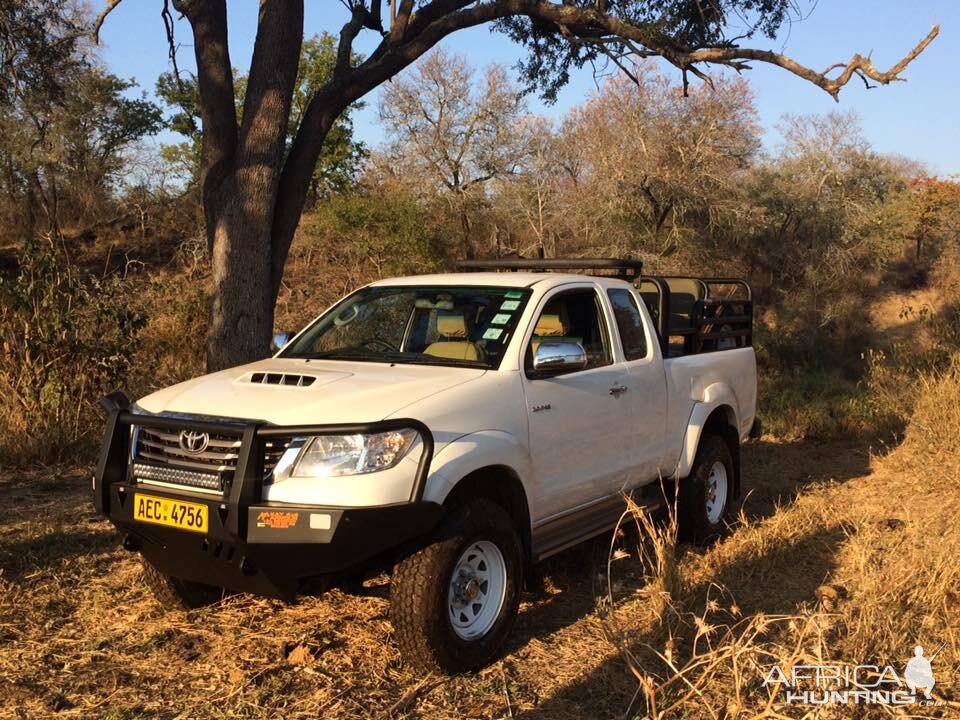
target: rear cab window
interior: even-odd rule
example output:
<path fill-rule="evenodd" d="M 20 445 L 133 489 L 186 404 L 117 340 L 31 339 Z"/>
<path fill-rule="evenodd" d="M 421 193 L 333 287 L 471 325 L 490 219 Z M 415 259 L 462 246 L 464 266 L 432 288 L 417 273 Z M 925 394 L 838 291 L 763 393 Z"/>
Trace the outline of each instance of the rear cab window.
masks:
<path fill-rule="evenodd" d="M 626 289 L 615 288 L 606 290 L 611 304 L 626 362 L 647 358 L 648 350 L 646 332 L 641 313 L 636 298 L 632 292 Z"/>

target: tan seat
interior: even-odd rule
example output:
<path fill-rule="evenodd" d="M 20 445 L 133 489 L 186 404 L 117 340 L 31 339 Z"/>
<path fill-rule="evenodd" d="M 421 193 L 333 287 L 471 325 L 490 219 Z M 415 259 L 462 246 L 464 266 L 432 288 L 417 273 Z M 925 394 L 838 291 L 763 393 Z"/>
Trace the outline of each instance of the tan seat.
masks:
<path fill-rule="evenodd" d="M 566 334 L 565 329 L 559 314 L 543 314 L 540 317 L 534 330 L 534 335 L 541 338 L 546 337 L 561 337 Z"/>
<path fill-rule="evenodd" d="M 441 339 L 431 344 L 424 350 L 423 354 L 440 358 L 470 361 L 476 361 L 480 359 L 476 346 L 468 340 L 466 320 L 463 314 L 454 311 L 438 310 L 437 317 L 437 334 Z"/>
<path fill-rule="evenodd" d="M 541 315 L 535 327 L 531 343 L 532 352 L 535 353 L 541 341 L 551 337 L 563 337 L 567 334 L 565 328 L 559 314 L 545 314 Z"/>
<path fill-rule="evenodd" d="M 443 338 L 463 338 L 467 337 L 467 329 L 465 317 L 462 313 L 446 310 L 437 310 L 437 335 Z"/>
<path fill-rule="evenodd" d="M 704 287 L 701 281 L 691 278 L 665 278 L 670 290 L 670 329 L 692 328 L 692 316 L 695 303 L 704 298 Z"/>
<path fill-rule="evenodd" d="M 471 361 L 477 361 L 479 359 L 476 347 L 472 342 L 466 341 L 439 341 L 431 344 L 424 350 L 423 354 L 448 359 L 453 359 Z"/>

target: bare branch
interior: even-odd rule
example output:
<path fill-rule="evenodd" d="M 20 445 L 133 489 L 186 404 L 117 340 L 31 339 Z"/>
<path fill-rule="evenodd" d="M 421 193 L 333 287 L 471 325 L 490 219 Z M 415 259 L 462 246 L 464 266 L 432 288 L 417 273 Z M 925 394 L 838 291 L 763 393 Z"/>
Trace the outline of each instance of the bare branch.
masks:
<path fill-rule="evenodd" d="M 177 46 L 175 40 L 175 28 L 174 19 L 170 11 L 169 0 L 163 0 L 163 7 L 161 12 L 161 16 L 163 21 L 168 43 L 168 56 L 171 63 L 173 75 L 175 81 L 177 85 L 178 90 L 182 91 L 182 83 L 179 69 L 177 61 Z"/>
<path fill-rule="evenodd" d="M 341 30 L 334 73 L 335 76 L 341 76 L 349 70 L 353 42 L 364 25 L 365 18 L 367 14 L 366 8 L 360 3 L 353 7 L 350 19 Z"/>
<path fill-rule="evenodd" d="M 901 79 L 898 74 L 931 43 L 940 30 L 936 28 L 898 63 L 884 73 L 879 72 L 868 59 L 855 54 L 839 76 L 832 79 L 780 54 L 771 51 L 728 47 L 692 50 L 679 44 L 656 23 L 632 24 L 604 11 L 605 4 L 601 2 L 593 7 L 582 7 L 551 0 L 433 0 L 414 11 L 414 0 L 390 0 L 390 28 L 376 49 L 354 68 L 349 65 L 349 42 L 345 47 L 342 35 L 337 64 L 341 69 L 325 87 L 319 89 L 309 103 L 295 137 L 282 173 L 273 236 L 282 239 L 274 249 L 274 274 L 281 273 L 287 249 L 298 219 L 314 164 L 322 149 L 323 141 L 338 114 L 351 103 L 394 76 L 447 36 L 459 30 L 510 17 L 526 17 L 565 29 L 569 36 L 595 43 L 620 43 L 639 58 L 661 57 L 708 83 L 710 79 L 696 64 L 716 63 L 740 71 L 748 69 L 751 61 L 766 62 L 783 68 L 817 85 L 835 97 L 854 73 L 882 84 Z M 352 14 L 355 5 L 348 2 Z"/>
<path fill-rule="evenodd" d="M 392 20 L 390 30 L 390 36 L 392 40 L 397 41 L 402 40 L 406 30 L 409 19 L 413 9 L 414 0 L 400 0 L 400 4 L 395 16 Z"/>
<path fill-rule="evenodd" d="M 839 63 L 832 65 L 823 73 L 819 73 L 784 55 L 770 51 L 735 48 L 712 48 L 683 53 L 673 53 L 664 57 L 681 67 L 700 62 L 707 62 L 734 66 L 737 61 L 761 61 L 778 66 L 820 87 L 838 101 L 840 89 L 856 74 L 863 79 L 868 79 L 883 85 L 896 81 L 903 81 L 899 74 L 939 35 L 939 25 L 934 25 L 930 32 L 898 62 L 886 71 L 880 71 L 873 64 L 870 58 L 855 54 L 847 64 Z M 831 78 L 827 74 L 841 67 L 844 69 L 838 76 Z"/>
<path fill-rule="evenodd" d="M 108 15 L 119 5 L 122 0 L 109 0 L 107 5 L 95 19 L 91 32 L 95 44 L 99 45 L 100 41 L 99 34 L 102 27 Z"/>

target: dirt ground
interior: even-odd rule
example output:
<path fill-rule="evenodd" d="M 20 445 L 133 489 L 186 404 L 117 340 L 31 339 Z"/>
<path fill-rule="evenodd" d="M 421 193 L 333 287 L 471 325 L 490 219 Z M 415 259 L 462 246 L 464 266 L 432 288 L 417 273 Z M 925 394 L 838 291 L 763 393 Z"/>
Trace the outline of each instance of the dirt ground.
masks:
<path fill-rule="evenodd" d="M 604 638 L 595 610 L 609 536 L 562 554 L 543 565 L 543 588 L 527 595 L 504 660 L 477 674 L 457 678 L 421 677 L 404 667 L 390 640 L 385 576 L 350 594 L 338 589 L 291 604 L 236 596 L 215 606 L 188 613 L 164 611 L 142 587 L 138 559 L 120 548 L 116 532 L 93 512 L 89 497 L 89 471 L 49 470 L 5 476 L 0 484 L 0 623 L 0 717 L 157 717 L 530 718 L 619 718 L 626 712 L 638 687 L 612 645 Z M 792 571 L 781 578 L 763 577 L 768 563 L 730 567 L 726 563 L 740 535 L 786 511 L 798 493 L 826 493 L 852 480 L 870 481 L 869 449 L 855 444 L 787 444 L 760 440 L 744 448 L 747 526 L 707 552 L 688 548 L 683 560 L 693 578 L 702 573 L 723 581 L 745 612 L 786 613 L 815 601 L 815 592 L 832 570 L 834 557 L 844 539 L 834 526 L 802 540 L 806 552 L 792 547 Z M 639 565 L 631 555 L 620 562 L 616 584 L 617 602 L 628 609 L 644 584 Z"/>
<path fill-rule="evenodd" d="M 118 533 L 94 512 L 89 496 L 90 468 L 49 468 L 0 475 L 0 717 L 165 718 L 509 718 L 539 719 L 643 717 L 637 681 L 604 630 L 601 613 L 609 535 L 551 558 L 541 568 L 542 586 L 525 593 L 519 619 L 502 660 L 476 674 L 450 678 L 419 675 L 405 667 L 391 642 L 386 575 L 350 592 L 337 589 L 290 604 L 238 595 L 189 613 L 164 610 L 144 588 L 138 558 L 120 548 Z M 952 434 L 960 422 L 960 377 L 920 393 L 925 402 L 900 450 L 854 442 L 783 442 L 767 437 L 743 446 L 744 510 L 732 533 L 708 549 L 682 546 L 677 564 L 687 611 L 712 605 L 719 593 L 728 613 L 745 618 L 813 618 L 821 629 L 809 652 L 830 652 L 833 660 L 889 662 L 901 668 L 917 642 L 942 649 L 936 664 L 938 705 L 907 717 L 960 718 L 960 557 L 960 529 L 955 519 L 960 464 Z M 663 637 L 663 610 L 628 537 L 614 565 L 613 615 L 633 624 L 634 645 L 656 655 L 681 638 Z M 664 718 L 752 718 L 765 698 L 758 690 L 762 668 L 755 666 L 717 674 L 699 696 Z M 871 317 L 881 345 L 892 346 L 915 317 L 901 312 L 905 300 L 891 295 L 876 299 Z M 902 711 L 841 708 L 837 711 L 779 706 L 775 718 L 831 718 L 904 716 Z M 727 703 L 733 683 L 744 684 L 742 707 Z M 913 307 L 931 302 L 918 293 L 908 298 Z"/>

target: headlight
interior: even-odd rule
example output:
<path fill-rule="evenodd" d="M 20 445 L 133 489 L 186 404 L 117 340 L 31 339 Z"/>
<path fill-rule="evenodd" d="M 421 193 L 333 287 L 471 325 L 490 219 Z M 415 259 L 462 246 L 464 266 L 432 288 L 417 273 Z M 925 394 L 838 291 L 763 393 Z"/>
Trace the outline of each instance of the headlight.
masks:
<path fill-rule="evenodd" d="M 320 478 L 370 473 L 394 467 L 408 452 L 419 435 L 411 428 L 374 434 L 328 435 L 294 439 L 275 467 L 273 473 L 275 481 L 291 478 Z"/>

